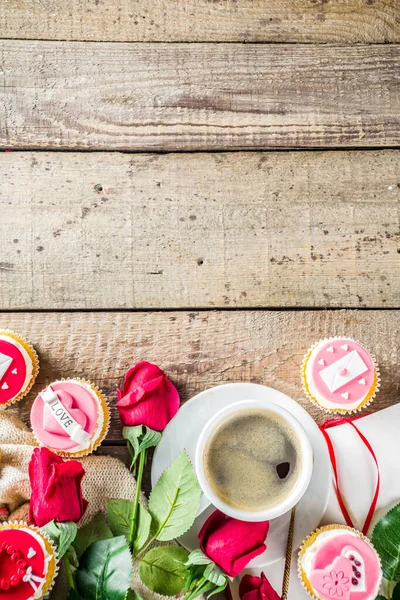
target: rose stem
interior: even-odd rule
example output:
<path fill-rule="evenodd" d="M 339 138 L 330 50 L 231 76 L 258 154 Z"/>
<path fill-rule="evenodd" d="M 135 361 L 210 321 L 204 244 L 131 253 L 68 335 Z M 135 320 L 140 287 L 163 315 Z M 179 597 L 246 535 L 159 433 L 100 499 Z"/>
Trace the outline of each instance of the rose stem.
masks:
<path fill-rule="evenodd" d="M 68 585 L 69 590 L 73 589 L 75 590 L 76 589 L 72 573 L 70 562 L 68 556 L 65 554 L 63 558 L 64 565 L 66 573 Z"/>
<path fill-rule="evenodd" d="M 134 502 L 133 511 L 131 519 L 130 527 L 129 544 L 133 552 L 133 548 L 137 530 L 137 519 L 139 504 L 142 481 L 144 468 L 146 460 L 146 456 L 147 450 L 143 450 L 139 455 L 139 464 L 136 483 L 136 488 Z"/>

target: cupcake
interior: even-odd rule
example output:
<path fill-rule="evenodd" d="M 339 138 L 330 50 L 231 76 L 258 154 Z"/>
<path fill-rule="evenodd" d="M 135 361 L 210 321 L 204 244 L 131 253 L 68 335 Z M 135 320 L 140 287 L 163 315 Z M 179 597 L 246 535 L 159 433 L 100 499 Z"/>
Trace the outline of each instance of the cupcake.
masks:
<path fill-rule="evenodd" d="M 317 530 L 307 538 L 300 550 L 298 561 L 298 572 L 303 586 L 311 598 L 318 600 L 330 600 L 338 598 L 345 600 L 376 600 L 382 578 L 382 571 L 379 557 L 369 540 L 359 532 L 352 528 L 340 525 L 328 525 Z"/>
<path fill-rule="evenodd" d="M 94 451 L 106 436 L 109 425 L 109 410 L 105 399 L 101 392 L 93 385 L 85 381 L 77 379 L 54 381 L 36 397 L 31 410 L 31 423 L 33 431 L 39 443 L 62 456 L 71 457 L 84 456 Z"/>
<path fill-rule="evenodd" d="M 10 405 L 23 397 L 29 392 L 37 376 L 39 369 L 39 364 L 37 355 L 33 347 L 25 340 L 12 332 L 4 330 L 0 330 L 0 406 L 3 407 Z"/>
<path fill-rule="evenodd" d="M 25 523 L 12 522 L 0 524 L 0 562 L 1 566 L 0 581 L 0 598 L 6 600 L 33 600 L 42 599 L 53 586 L 58 569 L 55 549 L 50 541 L 42 531 L 35 527 L 29 526 Z"/>
<path fill-rule="evenodd" d="M 342 338 L 336 337 L 322 340 L 314 344 L 309 350 L 303 362 L 301 372 L 305 392 L 312 402 L 328 412 L 345 414 L 359 410 L 367 405 L 372 401 L 379 386 L 379 372 L 374 360 L 367 350 L 357 342 L 349 338 Z"/>

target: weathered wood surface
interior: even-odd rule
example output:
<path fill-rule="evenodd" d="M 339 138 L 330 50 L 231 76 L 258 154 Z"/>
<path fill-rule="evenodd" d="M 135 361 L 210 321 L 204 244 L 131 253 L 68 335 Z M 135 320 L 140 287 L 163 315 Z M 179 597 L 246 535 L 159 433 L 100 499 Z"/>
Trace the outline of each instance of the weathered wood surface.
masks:
<path fill-rule="evenodd" d="M 208 44 L 138 44 L 38 42 L 7 40 L 0 43 L 0 147 L 16 148 L 107 149 L 173 151 L 308 147 L 370 147 L 397 146 L 400 142 L 400 49 L 399 45 L 347 46 Z"/>
<path fill-rule="evenodd" d="M 2 313 L 0 326 L 12 329 L 27 337 L 37 349 L 40 355 L 41 367 L 37 382 L 28 397 L 10 409 L 29 421 L 29 411 L 32 399 L 46 385 L 56 378 L 79 376 L 89 379 L 103 389 L 112 407 L 112 423 L 107 442 L 121 443 L 121 427 L 115 406 L 116 396 L 115 392 L 129 366 L 140 360 L 148 360 L 160 365 L 178 387 L 183 402 L 202 390 L 227 382 L 250 381 L 275 387 L 300 402 L 320 423 L 326 416 L 304 397 L 299 374 L 300 365 L 305 352 L 312 342 L 329 335 L 348 335 L 360 340 L 374 352 L 380 367 L 382 386 L 373 405 L 373 409 L 380 409 L 399 401 L 400 377 L 399 341 L 400 337 L 400 311 L 225 311 L 132 313 Z"/>
<path fill-rule="evenodd" d="M 1 153 L 0 158 L 0 306 L 5 309 L 245 307 L 400 306 L 400 153 L 396 151 L 355 151 L 347 152 L 315 152 L 137 155 L 98 153 Z"/>
<path fill-rule="evenodd" d="M 400 42 L 400 4 L 397 0 L 301 0 L 212 0 L 137 0 L 133 3 L 129 0 L 45 0 L 36 3 L 26 0 L 2 0 L 0 7 L 0 34 L 3 38 L 110 41 L 210 41 L 287 42 Z"/>

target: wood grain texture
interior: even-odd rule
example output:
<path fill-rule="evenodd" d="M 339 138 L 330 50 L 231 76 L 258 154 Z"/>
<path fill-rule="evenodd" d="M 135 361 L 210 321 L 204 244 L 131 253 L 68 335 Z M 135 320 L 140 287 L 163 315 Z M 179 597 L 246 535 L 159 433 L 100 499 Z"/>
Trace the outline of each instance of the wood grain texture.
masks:
<path fill-rule="evenodd" d="M 112 41 L 166 41 L 309 42 L 400 42 L 400 4 L 398 0 L 297 0 L 200 0 L 138 0 L 75 0 L 42 0 L 38 3 L 27 0 L 2 0 L 0 7 L 0 33 L 3 38 L 34 39 Z"/>
<path fill-rule="evenodd" d="M 111 149 L 172 151 L 254 149 L 261 148 L 370 147 L 397 146 L 400 142 L 400 45 L 346 46 L 208 44 L 137 44 L 37 42 L 8 41 L 0 42 L 0 146 L 9 148 Z"/>
<path fill-rule="evenodd" d="M 95 153 L 12 152 L 0 154 L 0 306 L 5 309 L 245 307 L 360 307 L 400 307 L 400 152 L 392 151 L 317 152 L 138 155 Z"/>
<path fill-rule="evenodd" d="M 41 367 L 37 382 L 28 397 L 10 409 L 28 421 L 31 402 L 38 392 L 53 380 L 63 377 L 79 376 L 90 380 L 102 388 L 112 407 L 112 423 L 107 442 L 121 443 L 121 427 L 115 405 L 116 387 L 120 385 L 127 369 L 139 360 L 149 360 L 161 366 L 177 386 L 183 402 L 202 390 L 228 382 L 244 381 L 265 384 L 280 390 L 298 401 L 320 422 L 327 417 L 304 397 L 299 372 L 302 359 L 309 346 L 318 339 L 333 335 L 346 335 L 362 341 L 375 355 L 380 368 L 382 386 L 371 408 L 380 409 L 399 401 L 400 379 L 400 359 L 398 342 L 400 335 L 400 311 L 224 311 L 136 313 L 2 313 L 0 326 L 12 329 L 27 337 L 39 352 Z"/>

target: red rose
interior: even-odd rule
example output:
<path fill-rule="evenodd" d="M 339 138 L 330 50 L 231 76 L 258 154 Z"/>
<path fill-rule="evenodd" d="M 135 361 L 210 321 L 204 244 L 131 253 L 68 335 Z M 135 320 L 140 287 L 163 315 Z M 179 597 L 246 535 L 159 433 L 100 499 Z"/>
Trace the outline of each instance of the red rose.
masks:
<path fill-rule="evenodd" d="M 247 574 L 241 580 L 239 588 L 239 595 L 241 600 L 281 600 L 281 598 L 273 588 L 263 572 L 260 577 L 254 576 Z"/>
<path fill-rule="evenodd" d="M 75 460 L 66 461 L 46 448 L 35 448 L 29 466 L 29 474 L 32 491 L 29 512 L 29 519 L 32 524 L 41 527 L 53 520 L 60 521 L 79 521 L 86 509 L 88 504 L 82 497 L 81 482 L 85 472 L 81 464 Z"/>
<path fill-rule="evenodd" d="M 122 389 L 117 389 L 118 400 L 117 405 L 122 423 L 127 426 L 143 425 L 161 432 L 178 411 L 180 401 L 178 391 L 162 370 L 155 365 L 147 362 L 140 362 L 127 372 Z"/>
<path fill-rule="evenodd" d="M 269 527 L 269 522 L 255 522 L 251 523 L 238 520 L 228 517 L 221 512 L 216 510 L 208 519 L 203 526 L 199 534 L 200 546 L 203 552 L 219 566 L 228 576 L 235 577 L 240 573 L 252 559 L 264 552 L 266 548 L 265 541 Z"/>

